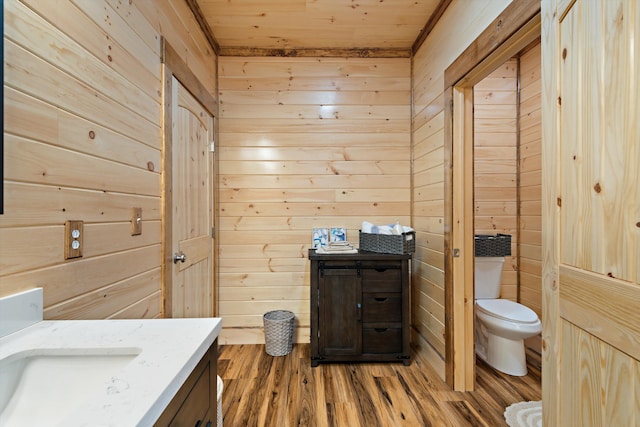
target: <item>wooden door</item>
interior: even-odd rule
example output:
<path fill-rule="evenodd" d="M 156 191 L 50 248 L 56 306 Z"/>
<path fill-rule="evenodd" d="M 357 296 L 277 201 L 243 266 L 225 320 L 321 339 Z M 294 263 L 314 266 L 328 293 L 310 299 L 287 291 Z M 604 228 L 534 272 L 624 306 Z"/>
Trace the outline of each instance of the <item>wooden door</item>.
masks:
<path fill-rule="evenodd" d="M 213 277 L 214 266 L 212 229 L 213 223 L 213 166 L 211 145 L 213 140 L 213 117 L 173 76 L 171 104 L 172 114 L 172 160 L 171 164 L 172 214 L 171 238 L 173 249 L 173 266 L 171 276 L 171 317 L 210 317 L 214 315 L 214 281 Z"/>
<path fill-rule="evenodd" d="M 640 426 L 640 248 L 640 77 L 640 0 L 543 0 L 543 6 L 543 231 L 543 404 L 544 424 L 550 426 Z"/>
<path fill-rule="evenodd" d="M 324 356 L 359 355 L 361 351 L 362 333 L 362 304 L 361 279 L 358 271 L 355 267 L 339 269 L 323 268 L 320 273 L 319 286 L 319 353 Z"/>

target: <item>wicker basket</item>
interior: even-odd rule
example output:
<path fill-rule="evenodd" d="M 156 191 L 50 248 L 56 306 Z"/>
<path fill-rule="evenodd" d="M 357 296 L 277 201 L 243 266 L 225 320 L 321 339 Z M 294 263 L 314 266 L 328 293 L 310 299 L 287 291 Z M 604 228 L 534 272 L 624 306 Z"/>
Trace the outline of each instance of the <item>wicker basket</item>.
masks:
<path fill-rule="evenodd" d="M 361 231 L 359 233 L 359 249 L 364 251 L 393 254 L 412 254 L 415 250 L 415 232 L 413 231 L 402 233 L 402 235 L 392 235 L 365 233 Z"/>
<path fill-rule="evenodd" d="M 475 257 L 496 257 L 511 256 L 511 235 L 505 234 L 499 234 L 495 235 L 475 235 Z"/>
<path fill-rule="evenodd" d="M 294 326 L 294 315 L 291 311 L 277 310 L 268 312 L 263 315 L 263 319 L 265 334 L 265 346 L 267 354 L 274 356 L 283 356 L 289 354 L 292 350 Z"/>

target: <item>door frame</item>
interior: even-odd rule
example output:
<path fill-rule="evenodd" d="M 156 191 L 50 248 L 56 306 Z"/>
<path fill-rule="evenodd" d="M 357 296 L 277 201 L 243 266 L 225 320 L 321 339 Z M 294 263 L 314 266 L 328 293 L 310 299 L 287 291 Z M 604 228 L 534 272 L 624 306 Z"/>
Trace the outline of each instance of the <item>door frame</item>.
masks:
<path fill-rule="evenodd" d="M 162 196 L 162 216 L 163 220 L 162 233 L 162 274 L 163 300 L 162 317 L 171 317 L 172 309 L 172 289 L 173 247 L 173 198 L 172 194 L 173 126 L 172 107 L 173 77 L 189 91 L 214 118 L 214 138 L 217 131 L 217 100 L 205 87 L 164 37 L 161 37 L 161 44 L 162 109 L 163 107 L 162 128 L 162 176 L 161 180 Z M 214 299 L 212 303 L 214 308 L 214 315 L 217 314 L 217 252 L 215 238 L 213 253 L 213 269 L 212 276 L 214 281 L 213 288 Z M 217 217 L 215 209 L 217 205 L 217 180 L 214 179 L 212 201 L 214 205 L 212 222 L 215 231 L 217 223 Z M 215 179 L 217 168 L 215 153 L 211 174 Z"/>
<path fill-rule="evenodd" d="M 448 385 L 458 391 L 474 390 L 475 384 L 474 311 L 474 269 L 473 126 L 473 86 L 540 36 L 541 32 L 540 2 L 528 0 L 514 0 L 470 45 L 445 71 L 444 81 L 445 115 L 445 185 L 444 247 L 445 255 L 445 378 Z M 454 250 L 459 253 L 454 256 Z"/>

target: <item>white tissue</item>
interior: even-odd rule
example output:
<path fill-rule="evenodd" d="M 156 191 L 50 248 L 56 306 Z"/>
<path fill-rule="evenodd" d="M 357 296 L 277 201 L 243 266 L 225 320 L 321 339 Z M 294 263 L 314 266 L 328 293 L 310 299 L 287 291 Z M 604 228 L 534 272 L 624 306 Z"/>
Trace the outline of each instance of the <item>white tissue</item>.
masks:
<path fill-rule="evenodd" d="M 362 221 L 361 231 L 365 233 L 374 234 L 396 235 L 409 232 L 413 232 L 415 230 L 413 228 L 406 226 L 402 226 L 398 223 L 394 224 L 382 225 L 375 225 L 367 221 Z"/>

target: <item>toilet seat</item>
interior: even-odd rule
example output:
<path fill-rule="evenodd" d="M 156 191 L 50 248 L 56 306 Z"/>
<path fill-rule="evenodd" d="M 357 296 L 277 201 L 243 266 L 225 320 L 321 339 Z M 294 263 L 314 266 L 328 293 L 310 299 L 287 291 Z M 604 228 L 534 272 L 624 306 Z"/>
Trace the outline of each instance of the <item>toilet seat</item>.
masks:
<path fill-rule="evenodd" d="M 539 321 L 537 314 L 529 308 L 521 304 L 505 299 L 484 299 L 480 300 L 476 300 L 476 306 L 478 309 L 486 314 L 506 321 L 518 323 L 529 324 L 535 323 Z"/>

